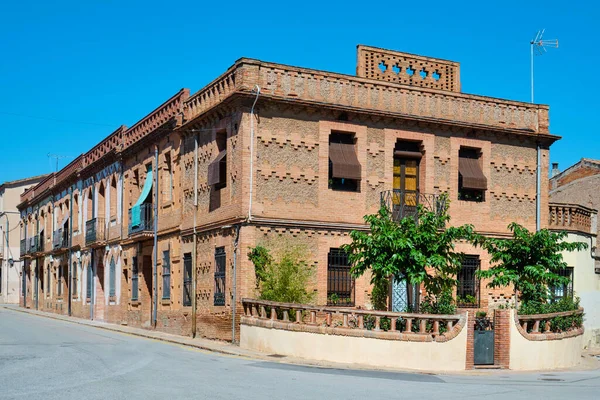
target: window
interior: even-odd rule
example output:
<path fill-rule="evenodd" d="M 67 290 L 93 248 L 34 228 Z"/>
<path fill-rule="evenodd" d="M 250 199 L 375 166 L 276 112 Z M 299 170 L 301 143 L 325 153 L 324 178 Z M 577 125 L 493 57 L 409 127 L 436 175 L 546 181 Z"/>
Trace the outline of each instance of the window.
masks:
<path fill-rule="evenodd" d="M 221 132 L 216 134 L 217 157 L 208 165 L 208 185 L 212 186 L 216 189 L 220 189 L 226 187 L 227 179 L 226 172 L 227 174 L 227 155 L 226 142 L 227 136 L 226 132 Z"/>
<path fill-rule="evenodd" d="M 333 190 L 348 191 L 352 191 L 356 192 L 360 191 L 361 167 L 356 154 L 354 135 L 346 133 L 331 133 L 329 137 L 329 176 L 328 187 Z"/>
<path fill-rule="evenodd" d="M 350 266 L 347 253 L 340 249 L 332 248 L 328 254 L 327 285 L 327 305 L 354 306 L 354 281 L 350 274 Z"/>
<path fill-rule="evenodd" d="M 225 306 L 225 273 L 226 255 L 224 247 L 219 247 L 215 249 L 215 281 L 214 304 L 216 306 Z"/>
<path fill-rule="evenodd" d="M 115 176 L 113 176 L 111 180 L 110 189 L 110 216 L 111 220 L 116 220 L 117 216 L 117 182 Z"/>
<path fill-rule="evenodd" d="M 116 267 L 114 257 L 111 257 L 111 259 L 109 267 L 109 297 L 115 297 L 116 291 Z"/>
<path fill-rule="evenodd" d="M 173 198 L 173 169 L 171 159 L 171 155 L 168 151 L 165 155 L 165 163 L 163 171 L 163 186 L 162 184 L 163 189 L 162 193 L 163 197 L 163 202 L 168 203 L 172 202 Z"/>
<path fill-rule="evenodd" d="M 57 296 L 62 296 L 62 274 L 63 270 L 62 266 L 58 266 L 57 271 Z"/>
<path fill-rule="evenodd" d="M 457 290 L 457 306 L 464 308 L 478 308 L 479 306 L 480 280 L 475 276 L 480 267 L 480 260 L 478 256 L 464 256 L 462 263 L 462 267 L 458 274 L 457 279 L 458 283 Z"/>
<path fill-rule="evenodd" d="M 487 179 L 484 175 L 481 166 L 481 153 L 479 149 L 464 148 L 459 149 L 459 200 L 468 201 L 481 202 L 485 201 L 485 192 L 487 188 Z"/>
<path fill-rule="evenodd" d="M 74 262 L 73 261 L 72 268 L 72 297 L 77 298 L 78 286 L 77 264 L 78 263 Z"/>
<path fill-rule="evenodd" d="M 563 277 L 567 277 L 570 280 L 568 284 L 559 286 L 554 286 L 550 288 L 552 295 L 552 301 L 555 302 L 559 301 L 564 298 L 573 298 L 573 283 L 574 267 L 568 267 L 560 270 L 558 274 Z"/>
<path fill-rule="evenodd" d="M 90 263 L 87 268 L 87 278 L 86 297 L 87 299 L 91 299 L 92 295 L 93 275 L 93 269 L 91 263 Z"/>
<path fill-rule="evenodd" d="M 170 299 L 170 274 L 171 270 L 170 263 L 170 254 L 169 250 L 165 250 L 167 251 L 163 251 L 163 256 L 162 265 L 163 269 L 162 274 L 162 286 L 163 292 L 162 299 Z"/>
<path fill-rule="evenodd" d="M 185 253 L 183 259 L 184 266 L 183 277 L 183 306 L 192 306 L 192 258 L 191 253 Z"/>
<path fill-rule="evenodd" d="M 136 301 L 138 300 L 139 290 L 139 283 L 138 260 L 136 255 L 132 259 L 132 292 L 131 299 L 132 301 Z"/>

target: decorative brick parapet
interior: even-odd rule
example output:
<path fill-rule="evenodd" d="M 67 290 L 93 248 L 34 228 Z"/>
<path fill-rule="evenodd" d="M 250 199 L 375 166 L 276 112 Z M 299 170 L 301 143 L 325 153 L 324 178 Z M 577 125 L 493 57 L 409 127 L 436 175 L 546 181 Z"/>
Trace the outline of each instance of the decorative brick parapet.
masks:
<path fill-rule="evenodd" d="M 592 234 L 592 216 L 596 214 L 596 210 L 583 206 L 574 204 L 558 203 L 549 203 L 549 229 L 554 230 L 561 230 L 580 232 L 588 234 Z M 597 229 L 594 225 L 593 230 Z"/>
<path fill-rule="evenodd" d="M 321 334 L 417 342 L 436 342 L 441 343 L 449 341 L 456 337 L 464 327 L 467 319 L 466 314 L 460 315 L 440 315 L 401 313 L 329 307 L 324 307 L 247 299 L 243 299 L 244 314 L 241 318 L 241 323 L 246 325 L 274 329 Z M 375 327 L 369 331 L 365 326 L 365 319 L 368 316 L 375 318 Z M 390 330 L 384 331 L 380 326 L 382 318 L 390 318 Z M 404 331 L 396 330 L 396 322 L 399 318 L 406 321 Z M 441 334 L 439 328 L 443 324 L 447 327 L 447 331 Z M 412 332 L 412 326 L 419 326 L 419 332 Z M 290 321 L 290 314 L 294 316 L 295 321 Z M 278 319 L 278 313 L 282 315 L 282 319 Z M 426 328 L 430 323 L 431 329 Z M 270 314 L 266 315 L 269 308 Z"/>
<path fill-rule="evenodd" d="M 577 310 L 547 314 L 525 315 L 519 315 L 515 312 L 514 321 L 519 332 L 525 339 L 532 341 L 540 341 L 559 340 L 579 336 L 583 334 L 584 330 L 583 326 L 563 332 L 550 332 L 550 320 L 555 317 L 568 316 L 583 314 L 584 310 L 581 308 Z M 532 331 L 527 333 L 528 325 L 533 322 Z M 541 323 L 545 321 L 542 333 Z"/>

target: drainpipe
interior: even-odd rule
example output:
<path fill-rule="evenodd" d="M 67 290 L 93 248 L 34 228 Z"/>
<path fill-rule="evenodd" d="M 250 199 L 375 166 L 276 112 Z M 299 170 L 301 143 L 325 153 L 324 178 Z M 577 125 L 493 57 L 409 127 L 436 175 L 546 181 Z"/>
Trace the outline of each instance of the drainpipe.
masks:
<path fill-rule="evenodd" d="M 70 191 L 70 212 L 69 221 L 70 219 L 69 228 L 69 246 L 68 269 L 68 279 L 67 283 L 68 291 L 68 315 L 71 316 L 72 314 L 72 280 L 71 278 L 73 273 L 72 268 L 72 246 L 73 224 L 73 206 L 74 208 L 73 199 L 73 188 L 71 184 Z"/>
<path fill-rule="evenodd" d="M 256 84 L 253 90 L 257 93 L 250 112 L 250 168 L 249 191 L 249 200 L 248 219 L 249 224 L 252 219 L 252 208 L 253 186 L 253 170 L 254 148 L 254 109 L 257 101 L 260 94 L 260 87 Z"/>
<path fill-rule="evenodd" d="M 154 218 L 154 249 L 153 272 L 153 299 L 152 322 L 152 326 L 156 329 L 157 317 L 157 259 L 158 253 L 157 246 L 158 242 L 157 237 L 158 208 L 158 147 L 159 146 L 155 145 L 154 167 L 155 171 L 154 184 L 155 182 L 154 191 L 154 204 L 153 208 Z"/>
<path fill-rule="evenodd" d="M 197 232 L 196 228 L 197 220 L 198 198 L 198 136 L 197 132 L 194 136 L 194 198 L 193 233 L 192 270 L 192 337 L 196 338 L 197 330 L 197 304 L 196 300 L 197 272 L 196 268 L 197 246 Z"/>
<path fill-rule="evenodd" d="M 536 182 L 536 231 L 540 231 L 541 227 L 541 146 L 539 142 L 537 144 L 537 159 Z"/>

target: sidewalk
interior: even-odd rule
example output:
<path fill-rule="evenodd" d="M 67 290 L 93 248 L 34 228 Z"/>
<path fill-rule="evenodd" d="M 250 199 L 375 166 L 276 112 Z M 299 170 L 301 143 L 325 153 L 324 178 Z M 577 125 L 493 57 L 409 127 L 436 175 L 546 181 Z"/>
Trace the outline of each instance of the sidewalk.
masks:
<path fill-rule="evenodd" d="M 504 374 L 521 374 L 538 373 L 534 371 L 526 372 L 501 369 L 479 369 L 448 373 L 437 371 L 393 370 L 357 364 L 339 364 L 314 360 L 309 360 L 274 354 L 268 355 L 264 353 L 243 349 L 236 345 L 226 342 L 201 338 L 193 338 L 161 332 L 84 319 L 28 309 L 15 305 L 0 304 L 2 308 L 9 310 L 68 322 L 146 338 L 181 345 L 193 347 L 202 350 L 252 360 L 256 360 L 310 367 L 343 369 L 348 370 L 363 370 L 436 375 L 485 376 Z M 583 352 L 581 363 L 575 368 L 564 370 L 552 370 L 552 372 L 565 372 L 586 371 L 600 369 L 600 359 L 597 353 Z"/>

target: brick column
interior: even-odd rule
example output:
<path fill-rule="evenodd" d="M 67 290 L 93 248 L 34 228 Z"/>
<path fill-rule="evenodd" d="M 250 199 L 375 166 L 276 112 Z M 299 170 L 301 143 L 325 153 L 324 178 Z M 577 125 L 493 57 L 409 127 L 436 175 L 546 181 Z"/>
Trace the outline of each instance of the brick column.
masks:
<path fill-rule="evenodd" d="M 470 370 L 474 368 L 474 331 L 475 311 L 467 311 L 468 316 L 466 326 L 462 329 L 467 329 L 467 339 L 466 360 L 465 369 Z"/>
<path fill-rule="evenodd" d="M 494 346 L 494 364 L 502 368 L 507 369 L 510 367 L 510 324 L 515 322 L 511 322 L 511 310 L 502 310 L 496 309 L 494 312 L 494 329 L 495 333 Z"/>

